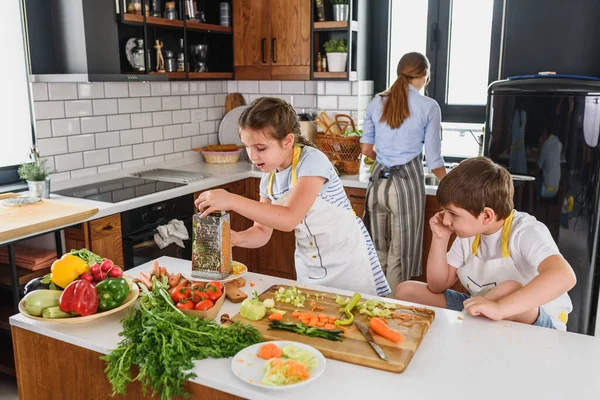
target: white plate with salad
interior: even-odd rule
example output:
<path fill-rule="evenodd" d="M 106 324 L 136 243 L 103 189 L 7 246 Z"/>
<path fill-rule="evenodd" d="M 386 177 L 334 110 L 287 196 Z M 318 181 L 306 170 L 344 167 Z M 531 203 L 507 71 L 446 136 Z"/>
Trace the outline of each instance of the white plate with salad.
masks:
<path fill-rule="evenodd" d="M 237 377 L 251 385 L 271 389 L 284 389 L 302 386 L 314 381 L 323 374 L 326 366 L 326 360 L 322 353 L 313 347 L 305 344 L 289 341 L 267 341 L 250 346 L 238 352 L 232 360 L 232 371 Z"/>

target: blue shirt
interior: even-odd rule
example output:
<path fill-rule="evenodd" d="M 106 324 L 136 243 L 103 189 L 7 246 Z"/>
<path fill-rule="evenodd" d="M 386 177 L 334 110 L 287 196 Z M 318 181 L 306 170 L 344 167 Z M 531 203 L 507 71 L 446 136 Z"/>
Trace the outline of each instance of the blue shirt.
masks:
<path fill-rule="evenodd" d="M 393 129 L 385 122 L 380 122 L 383 111 L 384 97 L 378 95 L 371 101 L 366 110 L 363 126 L 363 134 L 360 143 L 375 144 L 378 162 L 387 167 L 391 167 L 408 163 L 422 152 L 424 145 L 427 165 L 431 170 L 441 167 L 445 164 L 441 154 L 441 109 L 435 100 L 420 94 L 416 88 L 409 84 L 408 101 L 410 116 L 402 122 L 399 128 Z"/>

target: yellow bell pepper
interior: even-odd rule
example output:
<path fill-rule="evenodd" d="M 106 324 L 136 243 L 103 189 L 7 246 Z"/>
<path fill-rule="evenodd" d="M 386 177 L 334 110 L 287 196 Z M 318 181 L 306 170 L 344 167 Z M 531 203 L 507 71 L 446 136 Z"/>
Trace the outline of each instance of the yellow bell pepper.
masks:
<path fill-rule="evenodd" d="M 54 284 L 64 289 L 72 282 L 76 280 L 81 274 L 88 273 L 90 268 L 85 261 L 71 254 L 66 254 L 54 262 L 51 267 L 51 279 Z"/>

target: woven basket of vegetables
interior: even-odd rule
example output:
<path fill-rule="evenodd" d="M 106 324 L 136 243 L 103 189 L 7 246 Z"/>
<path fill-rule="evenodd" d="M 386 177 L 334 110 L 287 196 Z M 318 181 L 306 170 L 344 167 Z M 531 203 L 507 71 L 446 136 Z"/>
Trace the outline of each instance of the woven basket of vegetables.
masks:
<path fill-rule="evenodd" d="M 322 112 L 320 116 L 315 118 L 318 125 L 324 132 L 316 134 L 316 142 L 318 149 L 322 151 L 329 159 L 333 163 L 338 166 L 342 173 L 349 174 L 358 174 L 360 165 L 361 149 L 360 139 L 361 131 L 356 129 L 355 123 L 351 116 L 344 114 L 337 114 L 334 121 L 330 120 L 326 113 Z"/>

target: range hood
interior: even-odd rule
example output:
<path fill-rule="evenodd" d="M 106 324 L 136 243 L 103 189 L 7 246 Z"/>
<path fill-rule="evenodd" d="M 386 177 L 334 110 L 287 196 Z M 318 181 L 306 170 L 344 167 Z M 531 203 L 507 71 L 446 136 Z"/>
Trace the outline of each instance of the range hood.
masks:
<path fill-rule="evenodd" d="M 122 73 L 120 48 L 118 3 L 113 0 L 25 0 L 28 42 L 30 53 L 32 82 L 96 82 L 119 81 L 168 81 L 166 74 L 148 74 Z"/>

